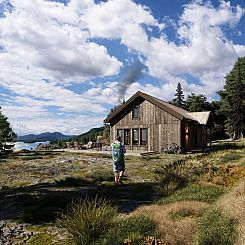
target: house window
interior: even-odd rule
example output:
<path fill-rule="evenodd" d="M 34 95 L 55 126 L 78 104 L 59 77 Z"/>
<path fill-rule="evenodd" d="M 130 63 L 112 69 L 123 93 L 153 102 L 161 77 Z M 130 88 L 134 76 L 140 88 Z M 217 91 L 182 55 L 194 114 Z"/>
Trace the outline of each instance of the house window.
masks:
<path fill-rule="evenodd" d="M 147 129 L 146 128 L 142 128 L 141 130 L 140 128 L 140 145 L 146 145 L 147 143 Z"/>
<path fill-rule="evenodd" d="M 130 143 L 130 130 L 129 129 L 125 129 L 124 132 L 124 143 L 125 145 L 129 145 Z"/>
<path fill-rule="evenodd" d="M 139 130 L 137 129 L 132 129 L 132 144 L 134 145 L 138 145 L 139 143 Z"/>
<path fill-rule="evenodd" d="M 132 118 L 139 118 L 139 106 L 134 106 L 132 110 Z"/>
<path fill-rule="evenodd" d="M 117 129 L 117 136 L 120 136 L 122 139 L 123 141 L 123 129 Z"/>

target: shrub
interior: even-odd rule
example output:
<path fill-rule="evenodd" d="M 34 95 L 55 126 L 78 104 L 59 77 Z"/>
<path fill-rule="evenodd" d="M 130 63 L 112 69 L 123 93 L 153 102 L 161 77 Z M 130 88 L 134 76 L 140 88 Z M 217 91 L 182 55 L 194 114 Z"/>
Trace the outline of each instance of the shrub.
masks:
<path fill-rule="evenodd" d="M 236 223 L 230 218 L 224 215 L 220 209 L 214 208 L 216 209 L 207 210 L 202 217 L 199 222 L 197 228 L 197 243 L 200 245 L 230 245 L 234 244 L 235 239 L 237 234 L 236 231 Z"/>
<path fill-rule="evenodd" d="M 93 199 L 86 198 L 83 200 L 81 200 L 77 203 L 72 203 L 68 208 L 67 213 L 62 213 L 58 219 L 58 224 L 66 230 L 68 234 L 68 244 L 73 244 L 80 245 L 78 244 L 89 245 L 95 243 L 112 225 L 118 215 L 117 208 L 108 201 L 103 198 L 98 198 L 97 196 Z"/>
<path fill-rule="evenodd" d="M 134 216 L 127 218 L 121 219 L 113 225 L 113 226 L 103 238 L 101 241 L 101 244 L 108 245 L 115 245 L 122 244 L 125 239 L 127 239 L 134 244 L 142 244 L 144 236 L 154 235 L 156 232 L 156 223 L 150 218 L 146 216 L 141 215 L 139 216 Z"/>

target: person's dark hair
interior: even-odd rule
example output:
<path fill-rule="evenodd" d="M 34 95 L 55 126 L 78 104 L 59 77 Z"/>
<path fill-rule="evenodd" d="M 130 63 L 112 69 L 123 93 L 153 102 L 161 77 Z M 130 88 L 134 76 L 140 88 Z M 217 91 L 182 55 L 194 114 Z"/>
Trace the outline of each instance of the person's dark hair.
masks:
<path fill-rule="evenodd" d="M 117 135 L 116 138 L 116 140 L 121 141 L 122 139 L 123 138 L 119 135 Z"/>

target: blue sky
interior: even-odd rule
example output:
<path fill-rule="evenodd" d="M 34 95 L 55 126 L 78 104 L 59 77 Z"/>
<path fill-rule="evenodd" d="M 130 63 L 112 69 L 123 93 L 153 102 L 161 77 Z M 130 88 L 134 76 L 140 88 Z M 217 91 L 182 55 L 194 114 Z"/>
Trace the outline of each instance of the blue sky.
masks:
<path fill-rule="evenodd" d="M 118 91 L 128 71 L 136 62 L 141 62 L 144 67 L 141 71 L 141 76 L 134 80 L 125 92 L 124 98 L 127 99 L 139 90 L 168 101 L 173 98 L 178 82 L 181 83 L 185 96 L 193 92 L 197 94 L 205 94 L 209 100 L 218 99 L 216 91 L 222 89 L 224 84 L 224 77 L 232 68 L 238 57 L 245 56 L 245 4 L 243 0 L 234 0 L 230 1 L 220 0 L 209 1 L 195 0 L 111 0 L 105 1 L 95 0 L 65 0 L 61 1 L 29 0 L 22 1 L 16 0 L 0 0 L 0 103 L 3 113 L 7 115 L 15 131 L 20 135 L 31 133 L 51 132 L 58 131 L 67 134 L 79 134 L 93 127 L 101 126 L 109 110 L 119 102 L 119 96 Z"/>

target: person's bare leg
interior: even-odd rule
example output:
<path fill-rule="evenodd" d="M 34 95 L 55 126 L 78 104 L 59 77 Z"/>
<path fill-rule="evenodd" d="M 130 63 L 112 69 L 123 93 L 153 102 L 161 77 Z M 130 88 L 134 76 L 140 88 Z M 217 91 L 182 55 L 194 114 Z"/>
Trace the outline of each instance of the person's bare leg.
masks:
<path fill-rule="evenodd" d="M 118 179 L 119 183 L 123 184 L 122 183 L 123 173 L 125 172 L 121 171 L 120 171 Z"/>
<path fill-rule="evenodd" d="M 119 180 L 119 177 L 118 172 L 115 172 L 114 175 L 115 180 L 115 184 L 118 184 Z"/>

